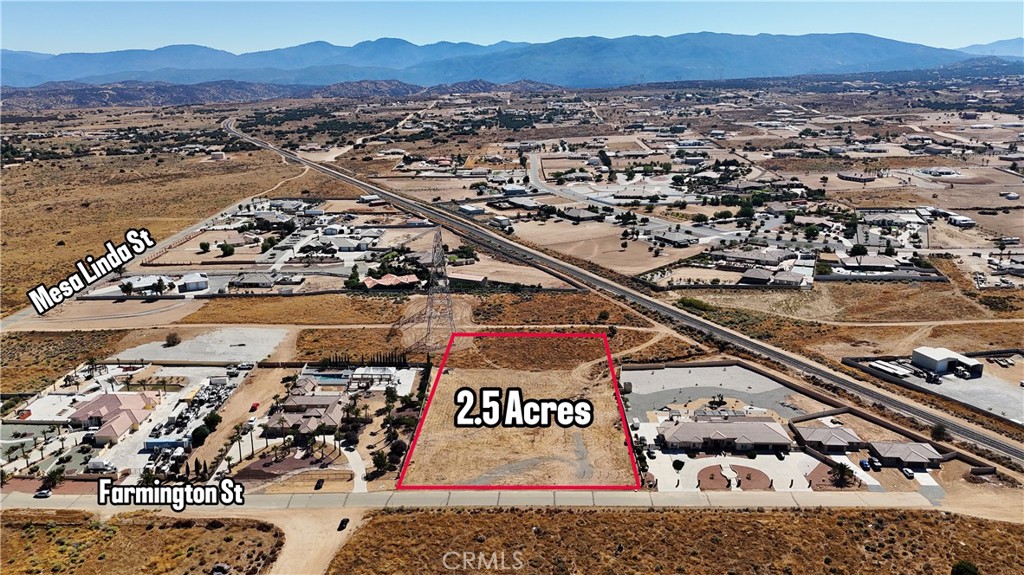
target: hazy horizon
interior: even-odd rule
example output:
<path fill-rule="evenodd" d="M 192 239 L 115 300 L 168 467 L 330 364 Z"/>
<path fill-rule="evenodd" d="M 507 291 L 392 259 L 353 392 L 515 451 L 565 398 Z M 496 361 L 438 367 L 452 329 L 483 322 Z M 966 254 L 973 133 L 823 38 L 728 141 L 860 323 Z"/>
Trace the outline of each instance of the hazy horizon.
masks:
<path fill-rule="evenodd" d="M 746 35 L 768 34 L 788 35 L 858 33 L 935 47 L 952 49 L 1021 37 L 1024 2 L 884 2 L 871 0 L 859 2 L 596 2 L 521 3 L 491 2 L 294 2 L 233 1 L 211 2 L 4 2 L 0 4 L 3 49 L 54 54 L 73 52 L 91 53 L 133 49 L 154 49 L 169 45 L 194 44 L 239 54 L 287 47 L 321 41 L 344 47 L 379 38 L 398 38 L 420 45 L 444 41 L 492 44 L 503 41 L 541 43 L 572 37 L 672 36 L 700 32 Z M 919 26 L 921 15 L 927 13 L 927 25 Z M 522 25 L 506 25 L 510 17 Z"/>

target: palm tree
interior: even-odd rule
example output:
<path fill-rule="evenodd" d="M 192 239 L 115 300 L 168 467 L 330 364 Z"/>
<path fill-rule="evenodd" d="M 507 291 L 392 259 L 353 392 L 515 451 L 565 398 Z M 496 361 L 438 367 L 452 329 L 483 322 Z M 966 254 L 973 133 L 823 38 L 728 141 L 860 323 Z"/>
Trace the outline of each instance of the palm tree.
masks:
<path fill-rule="evenodd" d="M 62 484 L 65 480 L 64 467 L 57 467 L 47 472 L 43 479 L 42 488 L 48 490 L 52 489 Z"/>
<path fill-rule="evenodd" d="M 155 485 L 156 480 L 156 476 L 153 470 L 147 468 L 142 471 L 139 482 L 139 485 L 144 486 L 151 486 Z"/>
<path fill-rule="evenodd" d="M 839 463 L 830 469 L 829 475 L 834 485 L 841 488 L 847 486 L 854 475 L 852 468 L 848 465 L 844 463 Z"/>
<path fill-rule="evenodd" d="M 239 461 L 241 461 L 243 457 L 242 454 L 242 445 L 241 441 L 242 435 L 242 424 L 236 424 L 233 429 L 234 431 L 234 441 L 238 443 L 239 457 Z"/>

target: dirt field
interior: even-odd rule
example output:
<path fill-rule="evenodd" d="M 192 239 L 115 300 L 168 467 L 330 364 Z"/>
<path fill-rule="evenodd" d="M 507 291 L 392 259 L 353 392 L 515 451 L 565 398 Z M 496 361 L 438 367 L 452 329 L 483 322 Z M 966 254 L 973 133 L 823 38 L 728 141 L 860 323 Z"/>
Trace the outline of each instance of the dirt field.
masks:
<path fill-rule="evenodd" d="M 610 378 L 589 379 L 590 362 L 592 357 L 601 355 L 603 347 L 598 339 L 581 339 L 574 353 L 577 360 L 573 369 L 553 369 L 540 366 L 535 370 L 448 368 L 435 390 L 419 437 L 415 443 L 403 485 L 629 485 L 633 483 L 630 455 L 625 447 L 620 413 Z M 513 386 L 522 388 L 524 399 L 587 399 L 593 403 L 594 422 L 586 428 L 556 426 L 530 429 L 503 427 L 457 428 L 452 424 L 459 407 L 454 402 L 455 390 L 462 388 L 499 387 L 505 389 Z M 570 352 L 547 354 L 548 341 L 541 338 L 521 339 L 533 343 L 539 361 L 548 356 L 563 366 Z M 479 413 L 479 405 L 471 413 Z"/>
<path fill-rule="evenodd" d="M 88 255 L 100 253 L 105 240 L 122 241 L 126 229 L 145 227 L 159 241 L 207 216 L 221 210 L 232 201 L 262 192 L 282 179 L 299 174 L 299 168 L 281 163 L 277 156 L 266 152 L 235 154 L 230 162 L 206 162 L 174 155 L 147 161 L 144 156 L 95 156 L 56 162 L 38 162 L 5 170 L 2 197 L 4 208 L 0 220 L 4 230 L 2 308 L 4 314 L 29 304 L 23 292 L 41 282 L 49 284 L 65 277 L 74 270 L 74 262 Z"/>
<path fill-rule="evenodd" d="M 683 295 L 702 299 L 716 305 L 748 309 L 809 320 L 821 321 L 860 322 L 935 321 L 993 317 L 990 312 L 967 297 L 963 296 L 955 285 L 950 283 L 922 282 L 816 282 L 813 290 L 759 291 L 756 298 L 746 292 L 714 290 L 689 290 Z"/>
<path fill-rule="evenodd" d="M 0 335 L 0 388 L 5 393 L 20 393 L 36 391 L 53 383 L 54 379 L 63 375 L 91 357 L 101 360 L 121 348 L 119 342 L 126 336 L 126 331 L 91 331 L 87 332 L 6 332 Z"/>
<path fill-rule="evenodd" d="M 348 355 L 356 362 L 360 356 L 368 356 L 374 353 L 393 351 L 403 351 L 405 347 L 400 334 L 388 328 L 358 328 L 349 330 L 321 329 L 301 330 L 298 335 L 295 352 L 290 359 L 294 361 L 304 361 L 315 362 L 335 354 L 341 356 Z"/>
<path fill-rule="evenodd" d="M 652 325 L 649 321 L 627 308 L 594 293 L 565 293 L 561 294 L 541 293 L 539 294 L 505 294 L 475 297 L 473 308 L 473 319 L 475 323 L 483 325 L 522 325 L 535 324 L 550 325 L 571 324 L 588 325 L 592 324 L 625 327 L 646 327 Z M 608 319 L 598 319 L 602 312 L 608 312 Z"/>
<path fill-rule="evenodd" d="M 664 248 L 660 257 L 655 257 L 645 242 L 629 241 L 625 250 L 621 246 L 621 237 L 622 229 L 609 223 L 589 222 L 573 225 L 568 221 L 552 222 L 519 222 L 514 225 L 515 235 L 535 244 L 572 256 L 585 259 L 599 265 L 627 275 L 637 274 L 684 257 L 686 249 Z"/>
<path fill-rule="evenodd" d="M 957 560 L 970 560 L 986 575 L 1008 575 L 1024 571 L 1024 526 L 928 511 L 869 510 L 846 509 L 771 511 L 708 510 L 640 511 L 516 510 L 486 511 L 384 512 L 374 515 L 337 554 L 328 571 L 329 575 L 387 573 L 447 573 L 443 555 L 453 549 L 486 555 L 505 553 L 506 565 L 514 564 L 513 551 L 518 551 L 523 573 L 685 573 L 689 575 L 720 575 L 726 573 L 814 573 L 945 574 Z"/>
<path fill-rule="evenodd" d="M 77 300 L 64 303 L 44 316 L 37 316 L 33 310 L 26 310 L 24 315 L 11 316 L 18 318 L 13 320 L 9 318 L 4 325 L 5 329 L 55 331 L 80 329 L 85 322 L 91 329 L 123 329 L 140 328 L 173 323 L 202 308 L 206 303 L 202 300 Z"/>
<path fill-rule="evenodd" d="M 326 198 L 353 199 L 365 194 L 362 190 L 350 184 L 330 177 L 319 172 L 308 170 L 300 177 L 285 181 L 266 195 L 271 198 L 294 198 L 298 199 L 315 198 Z"/>
<path fill-rule="evenodd" d="M 100 573 L 115 575 L 145 573 L 157 574 L 206 572 L 216 563 L 226 563 L 237 573 L 256 573 L 268 570 L 277 558 L 284 543 L 284 532 L 269 523 L 248 519 L 187 519 L 163 517 L 143 512 L 121 514 L 101 523 L 95 515 L 76 511 L 5 510 L 2 521 L 4 535 L 2 545 L 5 574 L 63 573 L 81 575 Z"/>
<path fill-rule="evenodd" d="M 182 319 L 180 323 L 255 323 L 308 325 L 327 324 L 376 324 L 393 322 L 401 315 L 401 307 L 386 297 L 365 297 L 330 294 L 298 297 L 267 297 L 223 298 L 212 300 L 200 310 Z"/>

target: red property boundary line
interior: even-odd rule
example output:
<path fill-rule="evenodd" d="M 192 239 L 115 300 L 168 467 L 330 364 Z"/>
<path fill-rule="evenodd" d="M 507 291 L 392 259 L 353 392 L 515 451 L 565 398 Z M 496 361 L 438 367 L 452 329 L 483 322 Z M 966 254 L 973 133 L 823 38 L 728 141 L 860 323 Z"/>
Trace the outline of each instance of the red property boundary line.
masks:
<path fill-rule="evenodd" d="M 553 491 L 564 490 L 613 491 L 636 490 L 643 487 L 633 452 L 633 445 L 619 388 L 609 343 L 606 333 L 510 332 L 459 332 L 451 335 L 426 402 L 421 419 L 418 424 L 396 486 L 396 490 L 439 490 L 443 491 L 462 490 L 486 491 L 501 490 L 532 490 Z M 405 484 L 405 478 L 432 402 L 456 337 L 513 337 L 536 338 L 583 338 L 600 339 L 603 344 L 610 371 L 612 382 L 633 474 L 634 483 L 626 485 L 413 485 Z"/>

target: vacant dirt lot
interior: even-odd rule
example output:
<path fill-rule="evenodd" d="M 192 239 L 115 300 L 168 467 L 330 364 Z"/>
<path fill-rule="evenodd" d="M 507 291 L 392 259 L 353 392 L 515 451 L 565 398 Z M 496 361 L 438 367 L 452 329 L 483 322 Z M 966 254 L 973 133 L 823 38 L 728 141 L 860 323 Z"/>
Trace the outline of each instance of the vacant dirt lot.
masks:
<path fill-rule="evenodd" d="M 182 319 L 180 323 L 255 323 L 309 325 L 328 324 L 378 324 L 394 322 L 401 315 L 401 307 L 388 298 L 365 297 L 329 294 L 316 296 L 221 298 L 212 300 L 198 311 Z"/>
<path fill-rule="evenodd" d="M 950 283 L 903 282 L 816 282 L 813 290 L 759 291 L 756 298 L 746 292 L 713 290 L 689 290 L 683 295 L 700 298 L 717 305 L 750 309 L 808 320 L 827 321 L 934 321 L 994 317 L 988 310 L 961 294 L 955 285 Z"/>
<path fill-rule="evenodd" d="M 958 559 L 972 561 L 983 574 L 1008 575 L 1024 571 L 1024 526 L 936 512 L 832 509 L 754 512 L 721 510 L 637 511 L 511 510 L 486 511 L 384 512 L 374 515 L 337 554 L 328 571 L 329 575 L 387 573 L 447 573 L 443 553 L 453 550 L 505 555 L 507 565 L 513 564 L 513 552 L 518 550 L 523 573 L 683 573 L 690 575 L 720 575 L 726 573 L 816 573 L 945 574 Z"/>
<path fill-rule="evenodd" d="M 3 530 L 2 550 L 5 574 L 61 573 L 84 575 L 99 573 L 114 575 L 189 573 L 207 573 L 214 563 L 226 563 L 236 573 L 266 572 L 275 561 L 284 542 L 284 533 L 272 524 L 250 519 L 187 519 L 163 517 L 143 512 L 120 514 L 102 523 L 95 515 L 77 511 L 5 510 L 2 520 Z"/>
<path fill-rule="evenodd" d="M 5 393 L 16 393 L 32 392 L 41 389 L 89 358 L 102 359 L 120 349 L 118 342 L 127 335 L 125 331 L 73 332 L 6 332 L 0 335 L 0 388 Z"/>
<path fill-rule="evenodd" d="M 628 485 L 633 483 L 631 457 L 625 445 L 619 408 L 611 380 L 607 376 L 590 379 L 591 357 L 602 355 L 603 347 L 598 339 L 580 339 L 576 349 L 550 355 L 556 357 L 574 353 L 577 359 L 572 369 L 518 370 L 449 368 L 441 377 L 430 404 L 403 483 L 409 485 Z M 455 391 L 464 386 L 478 391 L 482 387 L 521 387 L 524 399 L 552 399 L 587 400 L 593 404 L 593 423 L 587 427 L 512 428 L 506 427 L 455 428 L 453 420 L 460 407 L 454 401 Z M 521 339 L 532 343 L 539 355 L 548 344 L 543 338 Z M 479 405 L 474 405 L 471 416 L 481 413 Z M 481 340 L 506 338 L 475 338 Z"/>
<path fill-rule="evenodd" d="M 519 222 L 514 225 L 516 235 L 528 241 L 553 250 L 586 260 L 623 274 L 632 275 L 666 264 L 687 254 L 687 250 L 668 247 L 662 250 L 662 254 L 656 257 L 645 242 L 629 241 L 626 248 L 622 248 L 621 228 L 608 223 L 594 222 L 585 222 L 575 226 L 569 221 L 552 222 Z"/>
<path fill-rule="evenodd" d="M 649 321 L 627 308 L 591 292 L 587 293 L 545 293 L 503 294 L 477 297 L 473 308 L 473 322 L 482 325 L 522 325 L 535 324 L 548 325 L 588 324 L 642 327 L 651 326 Z M 601 312 L 607 312 L 607 318 Z"/>
<path fill-rule="evenodd" d="M 88 255 L 102 253 L 105 240 L 122 241 L 126 229 L 145 227 L 159 241 L 207 216 L 215 214 L 233 201 L 262 192 L 282 179 L 299 174 L 299 168 L 281 163 L 277 156 L 266 152 L 236 154 L 229 162 L 202 162 L 197 159 L 170 155 L 147 161 L 147 156 L 93 156 L 55 162 L 36 162 L 5 171 L 0 222 L 5 232 L 2 253 L 4 268 L 1 311 L 4 315 L 28 304 L 24 292 L 42 281 L 50 285 L 74 271 L 74 262 Z"/>
<path fill-rule="evenodd" d="M 301 176 L 284 182 L 266 195 L 272 198 L 294 198 L 301 199 L 324 198 L 353 199 L 365 194 L 362 190 L 348 183 L 335 179 L 316 171 L 310 170 Z"/>
<path fill-rule="evenodd" d="M 334 355 L 351 357 L 353 361 L 358 361 L 361 356 L 369 356 L 375 353 L 404 350 L 401 333 L 388 328 L 358 328 L 349 330 L 333 329 L 319 329 L 301 330 L 298 335 L 295 353 L 291 360 L 315 362 Z"/>

